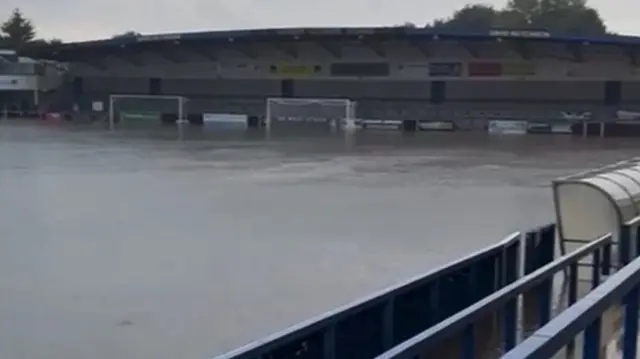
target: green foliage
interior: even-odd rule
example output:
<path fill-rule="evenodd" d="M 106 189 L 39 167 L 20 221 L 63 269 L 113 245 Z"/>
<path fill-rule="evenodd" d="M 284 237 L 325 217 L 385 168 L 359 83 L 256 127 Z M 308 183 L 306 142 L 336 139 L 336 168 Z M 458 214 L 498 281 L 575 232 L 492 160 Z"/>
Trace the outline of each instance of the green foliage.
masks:
<path fill-rule="evenodd" d="M 113 39 L 122 38 L 134 38 L 140 36 L 141 36 L 141 34 L 137 32 L 131 30 L 120 34 L 113 35 L 112 37 Z"/>
<path fill-rule="evenodd" d="M 492 29 L 503 28 L 523 30 L 527 29 L 536 30 L 544 30 L 554 34 L 581 35 L 599 35 L 606 34 L 606 27 L 603 20 L 596 9 L 589 7 L 586 0 L 509 0 L 506 6 L 500 9 L 485 5 L 477 4 L 468 5 L 457 11 L 449 18 L 437 20 L 427 26 L 446 30 L 472 32 L 484 32 Z"/>
<path fill-rule="evenodd" d="M 32 22 L 24 16 L 20 9 L 15 8 L 12 12 L 9 18 L 0 24 L 0 48 L 5 48 L 19 50 L 27 46 L 36 46 L 57 45 L 62 44 L 62 41 L 58 39 L 45 40 L 36 38 L 36 29 Z"/>
<path fill-rule="evenodd" d="M 4 45 L 13 49 L 18 49 L 22 47 L 26 44 L 34 40 L 36 35 L 35 28 L 30 20 L 24 17 L 21 11 L 17 8 L 13 10 L 10 18 L 0 25 L 0 31 L 2 32 L 4 39 Z"/>

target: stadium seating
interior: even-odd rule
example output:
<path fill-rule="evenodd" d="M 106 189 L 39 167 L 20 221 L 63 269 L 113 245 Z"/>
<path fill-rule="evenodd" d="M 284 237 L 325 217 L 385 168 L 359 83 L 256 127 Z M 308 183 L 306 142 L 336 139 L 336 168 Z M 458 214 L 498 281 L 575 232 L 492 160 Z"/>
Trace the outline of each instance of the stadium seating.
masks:
<path fill-rule="evenodd" d="M 155 48 L 133 46 L 120 55 L 110 53 L 92 61 L 74 63 L 65 84 L 59 86 L 58 91 L 45 94 L 44 100 L 51 108 L 78 107 L 83 111 L 89 109 L 92 101 L 105 101 L 109 94 L 172 95 L 188 97 L 187 111 L 192 114 L 212 112 L 229 113 L 243 113 L 253 116 L 264 116 L 266 97 L 347 98 L 358 102 L 357 117 L 383 119 L 482 120 L 498 118 L 507 119 L 547 120 L 563 118 L 563 113 L 590 112 L 595 119 L 609 120 L 617 108 L 633 109 L 640 106 L 640 83 L 632 79 L 640 70 L 634 66 L 623 46 L 582 44 L 579 52 L 573 51 L 570 44 L 558 41 L 511 42 L 500 38 L 470 41 L 444 39 L 421 46 L 402 38 L 376 42 L 364 42 L 352 37 L 330 42 L 299 41 L 292 49 L 277 41 L 259 41 L 249 46 L 236 45 L 217 50 L 215 56 L 210 56 L 206 42 L 202 41 L 190 45 L 162 46 Z M 500 63 L 505 74 L 472 78 L 471 63 Z M 440 78 L 431 76 L 433 61 L 453 72 Z M 334 75 L 335 65 L 341 65 L 341 71 L 354 71 L 350 76 Z M 469 65 L 469 74 L 465 74 L 463 67 Z"/>

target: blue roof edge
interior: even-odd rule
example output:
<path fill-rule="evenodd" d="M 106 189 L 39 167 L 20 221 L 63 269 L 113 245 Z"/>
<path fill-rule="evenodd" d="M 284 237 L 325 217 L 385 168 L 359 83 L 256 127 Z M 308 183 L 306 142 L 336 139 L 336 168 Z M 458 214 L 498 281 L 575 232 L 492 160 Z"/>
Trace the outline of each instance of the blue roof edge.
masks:
<path fill-rule="evenodd" d="M 393 27 L 344 27 L 340 28 L 283 28 L 240 30 L 208 31 L 185 33 L 173 33 L 144 35 L 100 40 L 67 43 L 60 45 L 59 49 L 86 48 L 107 46 L 122 46 L 146 43 L 181 42 L 198 41 L 215 41 L 272 40 L 276 39 L 291 40 L 298 38 L 343 38 L 372 36 L 391 37 L 404 37 L 429 40 L 440 39 L 479 41 L 494 39 L 498 38 L 558 42 L 640 47 L 640 36 L 605 35 L 601 36 L 575 36 L 555 35 L 543 30 L 497 29 L 485 32 L 456 32 L 427 28 Z"/>

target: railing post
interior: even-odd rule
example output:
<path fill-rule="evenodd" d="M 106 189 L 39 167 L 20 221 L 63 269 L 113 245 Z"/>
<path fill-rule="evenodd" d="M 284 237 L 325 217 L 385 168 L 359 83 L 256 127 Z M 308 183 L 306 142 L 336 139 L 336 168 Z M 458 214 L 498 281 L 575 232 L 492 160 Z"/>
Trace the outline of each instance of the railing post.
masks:
<path fill-rule="evenodd" d="M 470 325 L 465 328 L 462 339 L 462 344 L 461 359 L 475 359 L 475 339 L 474 326 Z"/>
<path fill-rule="evenodd" d="M 539 319 L 538 326 L 542 326 L 546 324 L 550 320 L 551 314 L 552 288 L 552 280 L 547 280 L 539 285 L 537 290 L 537 294 L 539 302 Z"/>
<path fill-rule="evenodd" d="M 502 317 L 502 334 L 503 338 L 502 341 L 503 349 L 504 354 L 514 348 L 516 344 L 517 334 L 517 324 L 518 320 L 517 315 L 517 297 L 508 301 L 503 309 L 501 317 Z"/>
<path fill-rule="evenodd" d="M 611 269 L 611 255 L 612 255 L 611 251 L 612 243 L 610 242 L 606 244 L 605 245 L 603 249 L 602 270 L 602 274 L 606 276 L 610 275 Z"/>
<path fill-rule="evenodd" d="M 619 248 L 618 252 L 619 262 L 620 266 L 625 266 L 630 262 L 631 254 L 630 252 L 631 248 L 630 242 L 631 238 L 631 229 L 629 225 L 624 224 L 620 227 L 619 236 Z"/>
<path fill-rule="evenodd" d="M 602 319 L 598 318 L 587 327 L 584 333 L 583 344 L 583 359 L 604 359 L 600 357 L 600 346 L 601 320 Z"/>
<path fill-rule="evenodd" d="M 635 249 L 634 258 L 640 256 L 640 227 L 637 225 L 635 225 Z"/>
<path fill-rule="evenodd" d="M 568 306 L 571 306 L 577 302 L 577 298 L 578 294 L 577 292 L 578 286 L 578 262 L 570 263 L 569 272 L 568 295 Z M 575 339 L 571 338 L 567 344 L 567 349 L 569 353 L 575 353 Z"/>
<path fill-rule="evenodd" d="M 592 283 L 591 288 L 594 289 L 600 284 L 601 270 L 601 253 L 602 253 L 600 249 L 597 249 L 593 252 L 592 257 Z"/>
<path fill-rule="evenodd" d="M 624 298 L 625 309 L 624 318 L 623 341 L 623 359 L 637 359 L 637 353 L 638 330 L 639 310 L 639 290 L 637 285 Z"/>

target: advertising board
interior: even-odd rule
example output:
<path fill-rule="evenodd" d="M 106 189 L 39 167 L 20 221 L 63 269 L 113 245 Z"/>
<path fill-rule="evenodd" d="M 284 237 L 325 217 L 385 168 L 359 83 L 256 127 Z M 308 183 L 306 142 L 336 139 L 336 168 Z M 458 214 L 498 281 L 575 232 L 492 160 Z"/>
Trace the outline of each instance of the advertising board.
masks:
<path fill-rule="evenodd" d="M 284 77 L 308 77 L 313 76 L 319 74 L 322 70 L 321 66 L 317 65 L 299 65 L 281 64 L 276 65 L 270 65 L 269 71 L 273 74 L 278 75 Z"/>
<path fill-rule="evenodd" d="M 0 76 L 0 90 L 7 91 L 17 91 L 32 90 L 36 90 L 38 81 L 36 76 L 30 76 L 26 75 L 20 76 L 4 75 L 6 76 Z"/>
<path fill-rule="evenodd" d="M 368 119 L 364 119 L 360 121 L 362 129 L 377 129 L 396 130 L 400 130 L 402 127 L 402 120 L 388 120 Z"/>
<path fill-rule="evenodd" d="M 528 121 L 515 121 L 495 120 L 491 120 L 488 124 L 488 132 L 491 134 L 519 135 L 523 135 L 527 133 L 528 127 Z"/>
<path fill-rule="evenodd" d="M 588 120 L 592 119 L 593 116 L 592 112 L 588 111 L 562 111 L 561 114 L 561 118 L 562 118 L 566 120 Z"/>
<path fill-rule="evenodd" d="M 571 123 L 568 123 L 564 124 L 553 124 L 551 128 L 551 133 L 556 134 L 572 134 L 573 132 Z"/>
<path fill-rule="evenodd" d="M 502 75 L 502 64 L 497 62 L 469 62 L 467 70 L 468 76 L 473 77 L 497 77 Z"/>
<path fill-rule="evenodd" d="M 550 123 L 538 122 L 529 122 L 527 126 L 527 133 L 532 134 L 548 134 L 552 133 L 552 126 Z"/>
<path fill-rule="evenodd" d="M 616 112 L 616 116 L 618 120 L 627 121 L 631 121 L 640 120 L 640 112 L 635 111 L 619 110 Z"/>
<path fill-rule="evenodd" d="M 433 77 L 460 77 L 462 73 L 462 67 L 463 69 L 462 63 L 458 62 L 430 62 L 429 65 L 429 75 Z"/>
<path fill-rule="evenodd" d="M 244 128 L 248 127 L 248 116 L 245 114 L 234 114 L 212 113 L 206 113 L 202 115 L 203 123 L 204 127 L 223 127 Z"/>
<path fill-rule="evenodd" d="M 422 131 L 455 131 L 455 123 L 448 121 L 420 121 L 418 124 L 418 129 Z"/>

